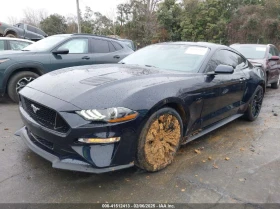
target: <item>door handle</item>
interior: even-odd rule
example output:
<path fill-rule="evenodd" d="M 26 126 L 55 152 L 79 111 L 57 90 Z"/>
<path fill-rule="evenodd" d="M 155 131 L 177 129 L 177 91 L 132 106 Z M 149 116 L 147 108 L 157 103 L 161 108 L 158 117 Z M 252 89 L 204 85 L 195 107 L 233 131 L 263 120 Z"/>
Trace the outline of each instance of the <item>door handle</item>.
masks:
<path fill-rule="evenodd" d="M 240 78 L 240 81 L 246 81 L 246 78 Z"/>
<path fill-rule="evenodd" d="M 118 55 L 116 55 L 112 58 L 119 59 L 120 59 L 120 56 Z"/>
<path fill-rule="evenodd" d="M 87 56 L 85 56 L 81 58 L 84 60 L 89 60 L 91 58 Z"/>

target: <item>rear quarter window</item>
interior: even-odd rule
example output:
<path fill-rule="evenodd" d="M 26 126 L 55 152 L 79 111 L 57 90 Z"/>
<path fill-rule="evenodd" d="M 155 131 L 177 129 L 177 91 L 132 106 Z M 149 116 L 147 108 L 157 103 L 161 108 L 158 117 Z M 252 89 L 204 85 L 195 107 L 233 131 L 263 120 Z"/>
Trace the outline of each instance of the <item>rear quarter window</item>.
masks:
<path fill-rule="evenodd" d="M 116 49 L 118 51 L 123 49 L 122 45 L 116 42 L 113 41 L 111 42 Z"/>

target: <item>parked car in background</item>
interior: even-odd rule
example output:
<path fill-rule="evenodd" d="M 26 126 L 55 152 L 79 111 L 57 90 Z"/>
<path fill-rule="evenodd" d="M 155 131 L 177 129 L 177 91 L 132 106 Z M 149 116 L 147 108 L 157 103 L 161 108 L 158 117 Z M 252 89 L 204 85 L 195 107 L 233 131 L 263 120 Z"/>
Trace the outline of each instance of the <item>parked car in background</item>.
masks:
<path fill-rule="evenodd" d="M 51 71 L 63 68 L 75 66 L 86 65 L 112 63 L 116 63 L 118 62 L 128 55 L 135 52 L 125 44 L 115 39 L 99 36 L 84 34 L 65 34 L 63 35 L 55 35 L 41 40 L 25 48 L 21 51 L 12 51 L 0 53 L 0 95 L 7 93 L 13 101 L 18 102 L 18 92 L 29 83 L 41 75 Z"/>
<path fill-rule="evenodd" d="M 128 39 L 118 39 L 121 41 L 126 44 L 134 51 L 136 51 L 137 48 L 136 47 L 133 41 Z"/>
<path fill-rule="evenodd" d="M 5 37 L 0 37 L 0 54 L 1 52 L 1 51 L 10 50 L 21 50 L 29 45 L 34 43 L 33 41 L 21 39 Z"/>
<path fill-rule="evenodd" d="M 38 28 L 27 24 L 21 23 L 19 23 L 13 26 L 0 22 L 0 36 L 15 38 L 28 39 L 33 41 L 37 41 L 42 39 L 48 36 L 45 32 Z"/>
<path fill-rule="evenodd" d="M 151 172 L 159 171 L 171 164 L 181 144 L 187 143 L 220 127 L 242 116 L 250 121 L 256 120 L 261 110 L 265 83 L 259 68 L 256 68 L 235 50 L 225 46 L 206 43 L 175 42 L 152 45 L 139 50 L 123 59 L 120 64 L 115 64 L 75 67 L 51 72 L 39 78 L 20 91 L 20 113 L 25 126 L 17 133 L 31 150 L 51 162 L 54 168 L 99 173 L 126 168 L 134 165 Z"/>
<path fill-rule="evenodd" d="M 279 73 L 280 75 L 280 61 L 279 52 L 277 48 L 273 45 L 271 44 L 266 45 L 254 44 L 234 44 L 229 47 L 231 47 L 238 51 L 246 57 L 251 63 L 257 67 L 261 67 L 263 70 L 265 74 L 266 85 L 271 84 L 271 88 L 277 89 L 279 88 L 280 78 Z"/>

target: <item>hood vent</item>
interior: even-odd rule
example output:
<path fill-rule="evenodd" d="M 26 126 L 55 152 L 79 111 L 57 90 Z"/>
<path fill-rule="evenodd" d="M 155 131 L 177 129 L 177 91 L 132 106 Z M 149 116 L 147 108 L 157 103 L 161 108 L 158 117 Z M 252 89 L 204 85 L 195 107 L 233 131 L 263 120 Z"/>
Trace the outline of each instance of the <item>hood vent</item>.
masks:
<path fill-rule="evenodd" d="M 80 81 L 80 83 L 94 86 L 98 86 L 104 84 L 109 83 L 113 81 L 116 81 L 117 79 L 106 77 L 101 76 L 99 77 L 91 77 L 84 80 Z"/>

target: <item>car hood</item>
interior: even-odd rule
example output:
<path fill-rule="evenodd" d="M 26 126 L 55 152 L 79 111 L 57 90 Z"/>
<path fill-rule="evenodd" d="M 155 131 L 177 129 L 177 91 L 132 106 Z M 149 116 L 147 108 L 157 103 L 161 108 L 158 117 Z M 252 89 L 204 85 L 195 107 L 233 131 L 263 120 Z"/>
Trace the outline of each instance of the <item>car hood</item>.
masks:
<path fill-rule="evenodd" d="M 118 105 L 121 106 L 125 105 L 124 101 L 131 95 L 146 88 L 151 88 L 155 86 L 190 78 L 193 74 L 188 74 L 179 72 L 160 70 L 153 68 L 143 67 L 132 65 L 113 64 L 111 65 L 99 65 L 76 67 L 67 68 L 55 71 L 52 72 L 40 77 L 28 85 L 29 88 L 32 88 L 72 104 L 82 109 L 86 108 L 90 106 L 96 108 L 106 108 Z"/>
<path fill-rule="evenodd" d="M 258 64 L 264 65 L 265 64 L 265 60 L 263 59 L 248 59 L 253 65 Z"/>

